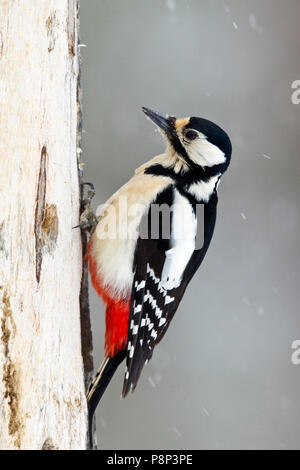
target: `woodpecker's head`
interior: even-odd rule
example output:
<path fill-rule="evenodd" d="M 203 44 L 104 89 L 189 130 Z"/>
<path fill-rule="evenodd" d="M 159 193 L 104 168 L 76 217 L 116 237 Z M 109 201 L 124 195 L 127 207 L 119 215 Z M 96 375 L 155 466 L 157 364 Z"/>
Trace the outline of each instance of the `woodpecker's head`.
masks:
<path fill-rule="evenodd" d="M 163 115 L 156 112 L 151 109 L 143 107 L 143 111 L 159 128 L 166 137 L 170 151 L 186 164 L 190 170 L 196 169 L 200 167 L 214 171 L 221 174 L 225 172 L 230 162 L 232 148 L 230 139 L 224 130 L 212 122 L 203 118 L 195 117 L 177 118 L 173 116 Z"/>

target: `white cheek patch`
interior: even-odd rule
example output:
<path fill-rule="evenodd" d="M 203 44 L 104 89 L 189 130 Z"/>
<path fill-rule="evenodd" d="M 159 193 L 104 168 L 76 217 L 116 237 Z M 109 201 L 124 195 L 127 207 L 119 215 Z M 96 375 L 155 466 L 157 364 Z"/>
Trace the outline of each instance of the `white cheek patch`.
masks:
<path fill-rule="evenodd" d="M 190 159 L 197 164 L 202 166 L 206 166 L 210 167 L 219 164 L 224 163 L 226 159 L 224 152 L 221 151 L 219 147 L 209 142 L 204 136 L 199 138 L 189 144 L 183 143 Z"/>

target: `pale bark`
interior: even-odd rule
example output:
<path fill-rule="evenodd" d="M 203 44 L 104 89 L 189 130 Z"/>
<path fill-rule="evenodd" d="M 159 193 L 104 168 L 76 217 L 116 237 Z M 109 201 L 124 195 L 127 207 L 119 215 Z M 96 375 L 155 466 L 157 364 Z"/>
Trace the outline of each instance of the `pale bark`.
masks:
<path fill-rule="evenodd" d="M 81 348 L 80 307 L 79 299 L 82 270 L 82 251 L 80 230 L 71 230 L 78 222 L 80 193 L 79 188 L 76 135 L 78 122 L 77 89 L 79 61 L 77 49 L 77 0 L 0 0 L 0 403 L 0 449 L 85 449 L 87 429 L 83 358 Z"/>

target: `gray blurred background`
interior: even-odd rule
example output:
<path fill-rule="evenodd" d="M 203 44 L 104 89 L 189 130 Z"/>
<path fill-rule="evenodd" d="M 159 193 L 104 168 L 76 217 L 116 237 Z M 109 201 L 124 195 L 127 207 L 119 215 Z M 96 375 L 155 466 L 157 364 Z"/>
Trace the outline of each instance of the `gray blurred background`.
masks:
<path fill-rule="evenodd" d="M 216 0 L 81 0 L 81 42 L 88 46 L 81 49 L 83 56 L 83 96 L 85 180 L 96 184 L 95 208 L 130 178 L 136 167 L 164 150 L 164 143 L 140 110 L 143 105 L 177 116 L 195 115 L 210 119 L 221 125 L 231 135 L 233 146 L 232 163 L 219 188 L 219 208 L 215 235 L 204 263 L 192 282 L 164 340 L 156 349 L 152 361 L 145 368 L 136 392 L 124 401 L 120 400 L 124 366 L 116 374 L 97 411 L 98 440 L 103 449 L 277 449 L 300 448 L 300 367 L 291 363 L 291 343 L 300 336 L 299 281 L 299 151 L 300 143 L 299 128 L 300 106 L 291 103 L 291 83 L 300 78 L 299 42 L 300 38 L 300 0 L 229 0 L 225 2 Z M 100 300 L 91 292 L 95 363 L 97 368 L 103 358 L 104 330 L 104 310 Z"/>

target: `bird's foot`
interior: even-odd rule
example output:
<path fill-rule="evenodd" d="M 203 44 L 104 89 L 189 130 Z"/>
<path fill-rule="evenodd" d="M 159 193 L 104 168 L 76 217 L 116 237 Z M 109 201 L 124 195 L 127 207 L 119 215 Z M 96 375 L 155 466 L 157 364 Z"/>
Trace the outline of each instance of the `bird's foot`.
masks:
<path fill-rule="evenodd" d="M 79 221 L 79 225 L 72 228 L 80 228 L 81 230 L 89 232 L 91 234 L 94 230 L 97 225 L 98 221 L 97 217 L 91 205 L 91 202 L 95 194 L 95 189 L 93 184 L 85 181 L 82 185 L 82 196 L 81 209 L 81 213 Z M 85 195 L 84 186 L 88 186 L 88 189 Z"/>

